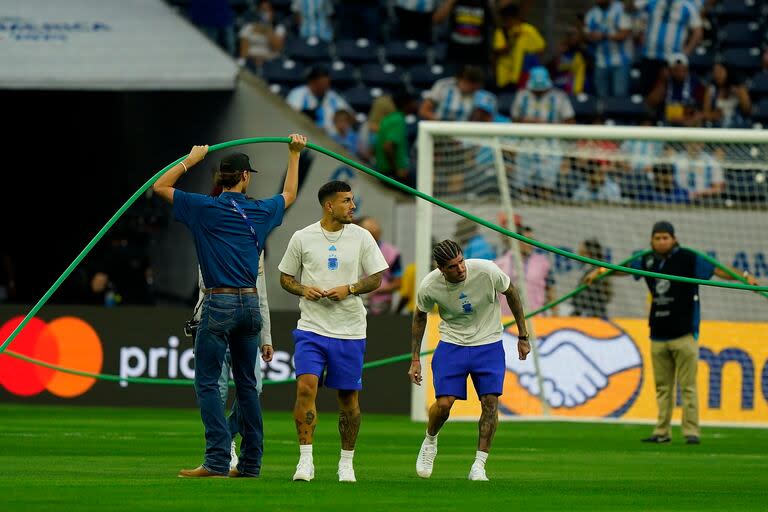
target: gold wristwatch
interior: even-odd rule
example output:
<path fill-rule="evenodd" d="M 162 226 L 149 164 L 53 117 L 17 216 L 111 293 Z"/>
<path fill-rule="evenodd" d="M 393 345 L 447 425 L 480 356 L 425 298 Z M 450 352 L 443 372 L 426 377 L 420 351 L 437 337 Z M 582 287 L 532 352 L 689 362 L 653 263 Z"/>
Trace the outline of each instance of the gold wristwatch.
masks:
<path fill-rule="evenodd" d="M 348 286 L 349 292 L 350 294 L 355 295 L 356 295 L 356 288 L 354 284 L 349 284 Z"/>

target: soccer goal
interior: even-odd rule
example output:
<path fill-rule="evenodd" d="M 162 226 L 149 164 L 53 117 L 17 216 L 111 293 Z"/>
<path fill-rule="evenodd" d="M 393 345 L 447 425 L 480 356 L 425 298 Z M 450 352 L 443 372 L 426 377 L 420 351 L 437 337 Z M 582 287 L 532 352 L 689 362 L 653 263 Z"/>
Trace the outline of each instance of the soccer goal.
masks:
<path fill-rule="evenodd" d="M 762 130 L 734 130 L 604 126 L 421 122 L 418 137 L 418 189 L 468 213 L 560 249 L 616 264 L 648 250 L 652 225 L 661 219 L 673 223 L 679 243 L 738 270 L 739 278 L 746 271 L 766 284 L 768 277 L 768 134 Z M 526 362 L 517 361 L 515 328 L 511 325 L 504 334 L 507 374 L 501 405 L 501 418 L 613 418 L 628 421 L 652 421 L 657 415 L 647 322 L 649 296 L 645 283 L 630 276 L 611 276 L 529 320 L 535 338 L 533 355 Z M 698 374 L 700 411 L 703 422 L 768 424 L 768 297 L 753 292 L 702 286 L 699 291 L 701 306 L 700 364 Z M 449 238 L 461 243 L 467 257 L 495 257 L 520 289 L 528 312 L 575 290 L 592 267 L 527 245 L 420 199 L 416 206 L 416 263 L 418 283 L 431 269 L 431 243 Z M 425 387 L 413 387 L 412 418 L 424 420 L 428 403 L 434 398 L 428 356 L 424 358 Z M 469 382 L 469 401 L 455 405 L 451 417 L 473 419 L 480 414 Z M 437 319 L 432 319 L 423 343 L 423 350 L 434 348 L 438 340 Z"/>

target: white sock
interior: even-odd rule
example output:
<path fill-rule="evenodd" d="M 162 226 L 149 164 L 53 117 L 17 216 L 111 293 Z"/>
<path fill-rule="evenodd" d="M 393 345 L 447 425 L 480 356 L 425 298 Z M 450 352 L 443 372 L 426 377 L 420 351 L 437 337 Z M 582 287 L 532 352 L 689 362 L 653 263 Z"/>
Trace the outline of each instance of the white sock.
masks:
<path fill-rule="evenodd" d="M 431 435 L 427 432 L 425 436 L 425 439 L 431 444 L 436 444 L 437 442 L 438 433 L 433 436 Z"/>
<path fill-rule="evenodd" d="M 476 453 L 475 463 L 479 463 L 480 465 L 484 467 L 488 457 L 488 452 L 478 451 Z"/>
<path fill-rule="evenodd" d="M 354 455 L 354 450 L 347 450 L 341 449 L 340 458 L 340 464 L 352 464 Z"/>
<path fill-rule="evenodd" d="M 310 443 L 310 445 L 300 445 L 300 457 L 303 458 L 307 458 L 312 459 L 313 457 L 313 447 Z"/>

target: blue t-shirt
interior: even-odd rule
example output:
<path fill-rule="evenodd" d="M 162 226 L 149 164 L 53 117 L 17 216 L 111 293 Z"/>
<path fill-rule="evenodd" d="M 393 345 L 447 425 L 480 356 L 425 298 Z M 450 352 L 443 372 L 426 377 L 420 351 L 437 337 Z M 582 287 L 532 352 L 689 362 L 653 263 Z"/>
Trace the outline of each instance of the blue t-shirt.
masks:
<path fill-rule="evenodd" d="M 243 193 L 225 192 L 216 197 L 184 192 L 176 188 L 173 199 L 174 218 L 188 226 L 193 235 L 204 283 L 208 288 L 219 287 L 231 287 L 238 288 L 255 287 L 258 273 L 259 257 L 269 233 L 282 223 L 285 206 L 284 197 L 279 194 L 263 200 L 249 200 Z M 246 214 L 253 225 L 258 239 L 258 249 L 252 233 L 235 207 L 231 204 L 231 200 L 235 200 Z"/>

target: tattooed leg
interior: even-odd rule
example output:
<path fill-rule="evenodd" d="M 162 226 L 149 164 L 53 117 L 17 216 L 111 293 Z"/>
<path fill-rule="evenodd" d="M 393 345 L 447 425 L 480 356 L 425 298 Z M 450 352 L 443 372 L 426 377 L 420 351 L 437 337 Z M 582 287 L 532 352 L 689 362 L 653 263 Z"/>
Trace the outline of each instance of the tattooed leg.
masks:
<path fill-rule="evenodd" d="M 442 396 L 437 398 L 435 403 L 430 407 L 428 415 L 428 423 L 427 430 L 428 434 L 432 436 L 437 435 L 440 430 L 449 417 L 452 406 L 456 398 L 452 396 Z"/>
<path fill-rule="evenodd" d="M 479 432 L 478 451 L 489 452 L 490 448 L 496 429 L 498 422 L 498 397 L 495 395 L 484 395 L 480 397 L 481 403 L 481 416 L 479 422 Z"/>
<path fill-rule="evenodd" d="M 340 410 L 338 427 L 341 439 L 342 450 L 354 450 L 361 423 L 361 413 L 358 398 L 358 391 L 344 391 L 340 390 L 338 393 L 338 401 Z"/>
<path fill-rule="evenodd" d="M 305 374 L 297 377 L 297 397 L 294 412 L 294 416 L 299 443 L 301 445 L 312 445 L 314 433 L 317 421 L 317 414 L 315 402 L 318 386 L 318 377 L 313 375 Z"/>

